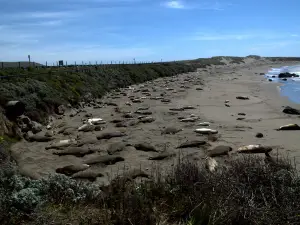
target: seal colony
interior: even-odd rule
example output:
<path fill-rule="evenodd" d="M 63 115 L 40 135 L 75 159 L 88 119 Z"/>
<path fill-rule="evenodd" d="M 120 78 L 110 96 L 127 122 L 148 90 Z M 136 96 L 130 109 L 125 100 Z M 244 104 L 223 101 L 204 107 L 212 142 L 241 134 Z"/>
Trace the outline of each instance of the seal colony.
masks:
<path fill-rule="evenodd" d="M 12 146 L 12 152 L 22 174 L 37 179 L 55 173 L 62 173 L 74 179 L 97 183 L 105 185 L 121 174 L 133 171 L 126 179 L 133 180 L 138 177 L 145 179 L 152 179 L 149 175 L 153 165 L 169 171 L 176 163 L 178 157 L 183 157 L 204 163 L 209 171 L 214 172 L 219 170 L 226 160 L 232 160 L 245 154 L 258 154 L 266 162 L 271 163 L 277 150 L 284 154 L 286 149 L 291 150 L 294 156 L 300 155 L 298 151 L 299 127 L 297 123 L 297 115 L 282 113 L 282 106 L 286 104 L 274 96 L 274 91 L 267 91 L 272 83 L 262 82 L 263 78 L 259 74 L 265 71 L 271 66 L 270 62 L 252 60 L 240 65 L 211 66 L 205 69 L 198 69 L 197 72 L 162 78 L 133 86 L 112 91 L 101 99 L 94 99 L 88 102 L 82 102 L 81 107 L 67 110 L 58 109 L 59 115 L 54 115 L 49 118 L 49 123 L 44 126 L 32 123 L 35 127 L 35 132 L 26 130 L 26 124 L 30 124 L 30 119 L 22 116 L 20 124 L 23 128 L 25 139 Z"/>

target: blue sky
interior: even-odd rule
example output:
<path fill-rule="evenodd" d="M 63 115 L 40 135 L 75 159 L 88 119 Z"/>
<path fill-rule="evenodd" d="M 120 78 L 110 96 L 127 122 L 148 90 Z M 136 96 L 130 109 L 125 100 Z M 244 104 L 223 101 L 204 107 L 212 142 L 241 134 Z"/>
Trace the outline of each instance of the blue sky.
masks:
<path fill-rule="evenodd" d="M 226 55 L 245 56 L 251 54 L 256 54 L 264 56 L 299 56 L 300 42 L 299 7 L 300 9 L 300 0 L 221 0 L 217 1 L 207 0 L 202 1 L 196 0 L 77 0 L 0 0 L 0 61 L 16 61 L 27 60 L 27 54 L 31 55 L 33 61 L 51 63 L 61 59 L 66 60 L 70 63 L 82 61 L 130 61 L 134 58 L 138 61 L 150 61 L 190 59 L 220 55 Z"/>

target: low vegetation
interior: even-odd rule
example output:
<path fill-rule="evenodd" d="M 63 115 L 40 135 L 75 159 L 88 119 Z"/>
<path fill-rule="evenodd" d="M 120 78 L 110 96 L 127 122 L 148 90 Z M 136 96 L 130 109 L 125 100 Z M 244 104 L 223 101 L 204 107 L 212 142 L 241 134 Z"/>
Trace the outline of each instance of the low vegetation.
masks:
<path fill-rule="evenodd" d="M 20 176 L 13 165 L 2 163 L 0 174 L 0 224 L 108 224 L 163 224 L 192 225 L 255 224 L 300 224 L 300 179 L 294 167 L 286 160 L 279 160 L 274 164 L 265 164 L 261 157 L 248 156 L 231 161 L 225 166 L 219 167 L 218 171 L 212 174 L 201 165 L 186 161 L 182 161 L 164 178 L 157 173 L 156 179 L 137 183 L 129 182 L 125 183 L 120 179 L 111 186 L 103 190 L 98 186 L 73 180 L 63 175 L 56 175 L 40 180 L 33 180 Z"/>
<path fill-rule="evenodd" d="M 196 67 L 192 65 L 187 65 L 183 63 L 163 63 L 159 64 L 112 65 L 106 66 L 73 67 L 57 68 L 31 68 L 23 69 L 11 68 L 4 70 L 0 70 L 2 74 L 2 78 L 0 86 L 0 105 L 4 105 L 8 100 L 20 100 L 26 104 L 26 115 L 39 122 L 42 122 L 44 118 L 55 110 L 61 104 L 70 104 L 75 106 L 81 101 L 88 97 L 100 98 L 108 91 L 113 89 L 125 87 L 137 83 L 143 82 L 161 77 L 172 76 L 177 74 L 195 71 Z M 17 74 L 21 76 L 10 77 Z"/>

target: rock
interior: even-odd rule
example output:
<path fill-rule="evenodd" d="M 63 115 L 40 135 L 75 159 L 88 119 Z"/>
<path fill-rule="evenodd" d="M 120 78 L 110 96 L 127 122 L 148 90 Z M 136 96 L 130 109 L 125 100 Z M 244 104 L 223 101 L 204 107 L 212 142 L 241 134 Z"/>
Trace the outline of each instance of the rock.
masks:
<path fill-rule="evenodd" d="M 89 168 L 89 165 L 85 164 L 72 164 L 74 165 L 70 165 L 59 168 L 56 169 L 56 173 L 59 173 L 64 174 L 68 176 L 69 176 L 77 172 L 85 170 Z"/>
<path fill-rule="evenodd" d="M 71 177 L 75 179 L 86 179 L 92 182 L 96 180 L 97 177 L 102 177 L 104 176 L 101 172 L 91 168 L 89 168 L 83 171 L 80 171 L 76 173 L 74 173 Z"/>
<path fill-rule="evenodd" d="M 199 128 L 195 130 L 196 133 L 205 134 L 215 134 L 219 132 L 216 130 L 205 128 Z"/>
<path fill-rule="evenodd" d="M 193 140 L 191 141 L 187 141 L 184 143 L 180 144 L 177 148 L 187 148 L 198 147 L 202 146 L 206 144 L 206 141 L 202 140 Z"/>
<path fill-rule="evenodd" d="M 212 157 L 212 158 L 215 157 L 219 156 L 228 155 L 231 150 L 232 152 L 232 147 L 228 146 L 224 146 L 220 145 L 222 146 L 218 146 L 208 152 L 207 156 Z"/>
<path fill-rule="evenodd" d="M 176 153 L 169 153 L 165 152 L 163 153 L 159 153 L 158 155 L 151 157 L 147 158 L 150 160 L 162 160 L 168 158 L 170 158 L 176 156 Z"/>
<path fill-rule="evenodd" d="M 99 140 L 104 139 L 110 139 L 116 137 L 122 137 L 126 135 L 125 133 L 118 131 L 114 131 L 112 132 L 104 132 L 101 134 L 97 135 L 97 139 Z"/>
<path fill-rule="evenodd" d="M 84 160 L 84 163 L 90 165 L 95 164 L 99 164 L 112 165 L 118 162 L 123 161 L 124 161 L 124 158 L 119 156 L 109 155 L 104 156 L 98 155 L 94 155 L 88 159 Z"/>
<path fill-rule="evenodd" d="M 151 123 L 155 121 L 156 120 L 152 117 L 148 116 L 149 117 L 144 117 L 139 120 L 139 122 L 146 123 Z"/>
<path fill-rule="evenodd" d="M 255 145 L 251 145 L 245 146 L 238 148 L 238 153 L 267 153 L 271 151 L 272 151 L 272 147 L 267 146 L 263 146 L 259 144 Z"/>
<path fill-rule="evenodd" d="M 115 143 L 111 143 L 108 147 L 107 151 L 109 155 L 112 155 L 116 153 L 116 152 L 120 152 L 124 150 L 124 149 L 127 145 L 126 143 L 122 142 L 119 142 Z"/>
<path fill-rule="evenodd" d="M 66 110 L 65 106 L 64 105 L 60 105 L 60 107 L 59 105 L 56 111 L 56 114 L 60 115 L 64 115 L 64 114 Z"/>
<path fill-rule="evenodd" d="M 26 132 L 30 130 L 31 130 L 32 124 L 32 123 L 29 117 L 25 116 L 26 115 L 22 115 L 16 118 L 16 122 L 19 128 L 20 128 L 22 132 Z"/>
<path fill-rule="evenodd" d="M 237 96 L 236 99 L 243 100 L 249 100 L 249 97 L 247 96 Z"/>
<path fill-rule="evenodd" d="M 162 130 L 161 134 L 175 134 L 183 130 L 184 129 L 172 127 L 168 127 L 166 128 L 163 130 Z"/>
<path fill-rule="evenodd" d="M 300 115 L 300 110 L 287 106 L 287 108 L 286 106 L 283 110 L 283 113 L 294 115 Z"/>
<path fill-rule="evenodd" d="M 264 137 L 265 136 L 261 133 L 257 133 L 255 136 L 255 137 L 260 138 Z"/>
<path fill-rule="evenodd" d="M 133 145 L 137 150 L 148 152 L 152 151 L 153 152 L 157 152 L 156 148 L 150 144 L 146 143 L 140 143 Z"/>
<path fill-rule="evenodd" d="M 92 148 L 86 147 L 68 147 L 67 149 L 56 151 L 53 152 L 54 155 L 62 156 L 65 155 L 73 155 L 77 157 L 83 157 L 85 155 L 94 153 L 100 149 L 97 147 Z"/>
<path fill-rule="evenodd" d="M 276 130 L 279 130 L 277 131 L 282 130 L 300 130 L 300 126 L 296 124 L 289 124 L 287 125 L 282 126 Z"/>
<path fill-rule="evenodd" d="M 285 73 L 280 73 L 278 76 L 278 78 L 286 78 L 299 77 L 299 75 L 293 73 L 289 73 L 287 72 Z"/>
<path fill-rule="evenodd" d="M 31 131 L 35 134 L 41 132 L 43 127 L 40 123 L 33 121 L 31 123 Z"/>

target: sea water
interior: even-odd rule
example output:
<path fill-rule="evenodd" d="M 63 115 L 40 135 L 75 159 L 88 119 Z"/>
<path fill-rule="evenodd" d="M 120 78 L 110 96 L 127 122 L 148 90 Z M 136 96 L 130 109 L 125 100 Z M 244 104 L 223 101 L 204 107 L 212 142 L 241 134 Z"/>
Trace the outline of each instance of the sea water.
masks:
<path fill-rule="evenodd" d="M 278 79 L 278 75 L 281 73 L 286 73 L 284 72 L 293 73 L 299 75 L 300 75 L 300 65 L 297 65 L 293 66 L 287 66 L 279 68 L 272 68 L 265 74 L 265 78 L 270 80 L 271 78 L 272 82 L 277 82 L 282 84 L 280 87 L 280 93 L 282 96 L 286 96 L 291 101 L 295 103 L 300 104 L 300 77 L 289 78 L 288 77 L 286 81 L 279 78 Z"/>

